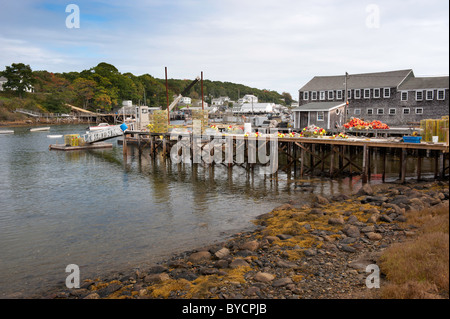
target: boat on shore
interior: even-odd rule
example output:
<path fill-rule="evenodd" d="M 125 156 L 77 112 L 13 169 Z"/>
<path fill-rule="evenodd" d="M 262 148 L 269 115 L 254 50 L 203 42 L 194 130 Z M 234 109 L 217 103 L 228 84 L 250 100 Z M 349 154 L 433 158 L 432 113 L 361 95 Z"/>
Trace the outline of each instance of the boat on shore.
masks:
<path fill-rule="evenodd" d="M 32 128 L 31 127 L 30 132 L 32 132 L 46 131 L 50 130 L 50 127 L 39 127 L 37 128 Z"/>
<path fill-rule="evenodd" d="M 14 130 L 0 130 L 0 134 L 14 134 Z"/>
<path fill-rule="evenodd" d="M 113 126 L 108 123 L 101 123 L 95 126 L 89 126 L 88 129 L 90 131 L 102 130 Z"/>

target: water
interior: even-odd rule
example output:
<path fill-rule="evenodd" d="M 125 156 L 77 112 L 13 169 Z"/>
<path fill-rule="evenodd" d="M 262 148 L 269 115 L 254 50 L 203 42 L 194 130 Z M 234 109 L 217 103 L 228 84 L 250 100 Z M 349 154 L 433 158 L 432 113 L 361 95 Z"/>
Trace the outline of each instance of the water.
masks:
<path fill-rule="evenodd" d="M 357 179 L 334 181 L 316 178 L 309 180 L 309 187 L 304 191 L 280 172 L 276 180 L 259 174 L 250 174 L 238 166 L 230 170 L 220 165 L 209 167 L 171 164 L 158 157 L 154 161 L 145 152 L 140 158 L 135 148 L 130 147 L 128 159 L 124 161 L 122 150 L 116 139 L 109 140 L 113 145 L 112 149 L 70 152 L 48 151 L 49 144 L 64 141 L 47 138 L 47 134 L 64 134 L 85 133 L 86 125 L 52 126 L 50 132 L 29 132 L 29 127 L 15 128 L 15 135 L 0 135 L 0 297 L 25 297 L 64 283 L 67 275 L 66 265 L 75 264 L 80 267 L 81 279 L 98 277 L 111 272 L 146 266 L 174 253 L 224 240 L 233 233 L 252 228 L 251 220 L 292 199 L 298 204 L 308 201 L 313 193 L 327 195 L 342 192 L 351 192 L 360 185 Z"/>

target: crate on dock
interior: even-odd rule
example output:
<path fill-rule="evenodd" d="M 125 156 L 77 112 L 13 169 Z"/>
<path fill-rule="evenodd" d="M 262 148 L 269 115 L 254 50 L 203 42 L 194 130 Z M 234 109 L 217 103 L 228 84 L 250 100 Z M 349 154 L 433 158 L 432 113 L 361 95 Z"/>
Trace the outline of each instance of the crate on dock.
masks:
<path fill-rule="evenodd" d="M 167 133 L 168 131 L 167 115 L 167 111 L 165 110 L 155 110 L 149 117 L 150 123 L 149 127 L 150 133 Z"/>
<path fill-rule="evenodd" d="M 423 141 L 427 142 L 431 142 L 433 136 L 438 136 L 438 142 L 446 142 L 446 131 L 449 127 L 449 121 L 448 116 L 445 116 L 440 119 L 431 119 L 421 120 L 420 125 L 422 133 Z"/>
<path fill-rule="evenodd" d="M 201 130 L 203 134 L 208 127 L 208 111 L 204 110 L 192 110 L 192 118 L 193 122 L 195 120 L 200 121 L 201 125 Z"/>
<path fill-rule="evenodd" d="M 74 140 L 79 138 L 79 134 L 66 134 L 68 135 L 64 135 L 64 144 L 68 146 L 75 146 L 72 144 L 75 144 Z"/>

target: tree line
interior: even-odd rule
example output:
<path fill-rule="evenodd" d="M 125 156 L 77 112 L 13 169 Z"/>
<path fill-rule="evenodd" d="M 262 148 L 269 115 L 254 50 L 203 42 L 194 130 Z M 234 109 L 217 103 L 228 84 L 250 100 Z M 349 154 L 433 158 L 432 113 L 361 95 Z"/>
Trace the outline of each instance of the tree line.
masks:
<path fill-rule="evenodd" d="M 0 72 L 8 81 L 2 86 L 7 94 L 16 95 L 20 98 L 27 97 L 33 99 L 38 108 L 47 112 L 60 113 L 68 112 L 67 103 L 93 111 L 110 111 L 117 106 L 121 106 L 123 100 L 132 100 L 134 104 L 165 108 L 167 104 L 165 79 L 159 79 L 147 74 L 136 76 L 131 73 L 120 73 L 116 67 L 103 61 L 96 66 L 80 72 L 56 73 L 41 70 L 33 71 L 30 66 L 22 63 L 14 63 L 10 66 L 6 66 L 5 70 Z M 205 101 L 211 104 L 211 99 L 226 96 L 235 101 L 246 94 L 252 94 L 257 96 L 260 102 L 272 102 L 285 105 L 290 105 L 292 99 L 288 92 L 280 94 L 275 91 L 252 88 L 244 85 L 226 82 L 203 80 L 203 90 Z M 173 101 L 173 95 L 179 95 L 193 80 L 168 79 L 169 102 Z M 191 90 L 188 96 L 193 99 L 201 99 L 201 86 L 199 82 Z M 32 94 L 26 93 L 30 89 L 34 90 Z"/>

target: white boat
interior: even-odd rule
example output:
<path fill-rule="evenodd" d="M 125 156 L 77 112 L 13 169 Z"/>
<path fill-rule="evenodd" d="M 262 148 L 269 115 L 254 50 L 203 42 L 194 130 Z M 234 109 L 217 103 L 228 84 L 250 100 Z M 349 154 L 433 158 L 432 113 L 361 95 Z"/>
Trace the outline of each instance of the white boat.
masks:
<path fill-rule="evenodd" d="M 63 135 L 47 135 L 47 138 L 59 138 L 63 137 Z"/>
<path fill-rule="evenodd" d="M 91 126 L 88 128 L 90 132 L 91 131 L 100 130 L 105 129 L 111 126 L 110 124 L 106 123 L 101 123 L 96 126 Z"/>
<path fill-rule="evenodd" d="M 0 134 L 14 134 L 14 130 L 0 130 Z"/>
<path fill-rule="evenodd" d="M 43 131 L 47 131 L 50 130 L 50 127 L 40 127 L 36 128 L 31 128 L 30 131 L 31 132 Z"/>

